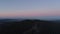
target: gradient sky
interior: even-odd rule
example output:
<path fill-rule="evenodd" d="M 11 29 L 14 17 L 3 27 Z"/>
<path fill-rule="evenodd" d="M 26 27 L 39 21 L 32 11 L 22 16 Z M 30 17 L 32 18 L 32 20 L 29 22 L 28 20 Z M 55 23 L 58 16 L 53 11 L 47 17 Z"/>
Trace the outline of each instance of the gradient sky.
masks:
<path fill-rule="evenodd" d="M 60 0 L 0 0 L 0 17 L 37 17 L 46 16 L 44 17 L 49 16 L 60 16 Z"/>

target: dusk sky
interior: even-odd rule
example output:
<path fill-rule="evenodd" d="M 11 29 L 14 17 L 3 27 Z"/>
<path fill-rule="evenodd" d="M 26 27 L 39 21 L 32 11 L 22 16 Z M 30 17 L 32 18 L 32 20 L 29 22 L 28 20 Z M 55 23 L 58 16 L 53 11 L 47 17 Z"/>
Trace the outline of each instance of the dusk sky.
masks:
<path fill-rule="evenodd" d="M 60 16 L 60 0 L 0 0 L 0 17 L 37 17 L 35 18 L 40 17 L 44 16 L 42 17 L 46 16 L 44 17 L 49 16 L 51 16 L 49 17 L 54 16 Z"/>

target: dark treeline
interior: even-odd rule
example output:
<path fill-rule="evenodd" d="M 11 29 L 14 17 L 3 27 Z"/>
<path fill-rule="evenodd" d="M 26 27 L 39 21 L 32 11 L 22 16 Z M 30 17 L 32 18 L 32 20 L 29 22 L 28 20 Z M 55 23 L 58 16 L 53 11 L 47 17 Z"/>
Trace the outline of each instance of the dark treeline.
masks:
<path fill-rule="evenodd" d="M 0 34 L 60 34 L 60 23 L 55 23 L 51 21 L 38 20 L 24 20 L 22 21 L 17 21 L 13 22 L 9 23 L 11 22 L 7 23 L 9 22 L 2 24 L 0 24 L 1 25 L 0 28 Z"/>

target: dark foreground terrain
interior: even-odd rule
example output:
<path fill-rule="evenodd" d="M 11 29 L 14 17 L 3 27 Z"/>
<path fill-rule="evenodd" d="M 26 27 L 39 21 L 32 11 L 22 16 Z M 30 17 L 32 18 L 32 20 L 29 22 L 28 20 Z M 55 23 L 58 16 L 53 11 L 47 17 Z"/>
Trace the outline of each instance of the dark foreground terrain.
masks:
<path fill-rule="evenodd" d="M 55 23 L 51 21 L 47 21 L 39 20 L 25 20 L 21 21 L 17 21 L 11 22 L 7 23 L 9 22 L 2 24 L 0 24 L 0 34 L 60 34 L 60 23 L 55 22 L 57 23 Z"/>

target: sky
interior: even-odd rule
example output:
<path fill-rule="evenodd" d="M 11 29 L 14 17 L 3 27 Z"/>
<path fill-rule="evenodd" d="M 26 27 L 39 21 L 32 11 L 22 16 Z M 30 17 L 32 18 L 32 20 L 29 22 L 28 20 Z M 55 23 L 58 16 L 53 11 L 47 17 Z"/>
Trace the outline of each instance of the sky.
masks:
<path fill-rule="evenodd" d="M 19 17 L 23 17 L 30 18 L 31 17 L 36 18 L 40 17 L 38 18 L 43 17 L 49 17 L 47 16 L 52 17 L 53 15 L 53 17 L 57 18 L 60 17 L 60 0 L 0 0 L 0 17 L 5 17 L 10 18 L 14 17 L 12 18 L 17 17 L 18 18 Z M 56 16 L 57 17 L 55 17 L 55 16 Z"/>

